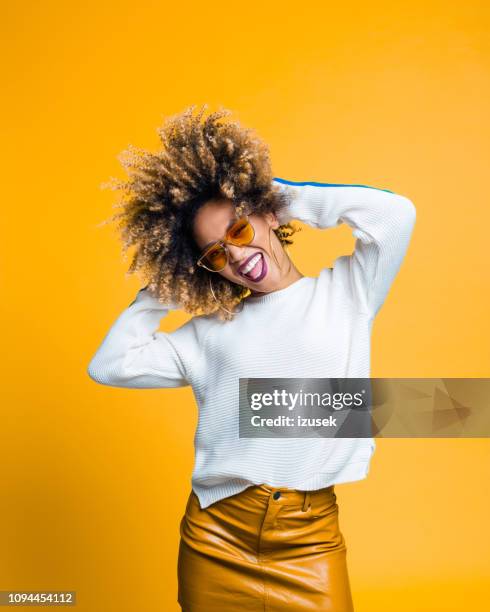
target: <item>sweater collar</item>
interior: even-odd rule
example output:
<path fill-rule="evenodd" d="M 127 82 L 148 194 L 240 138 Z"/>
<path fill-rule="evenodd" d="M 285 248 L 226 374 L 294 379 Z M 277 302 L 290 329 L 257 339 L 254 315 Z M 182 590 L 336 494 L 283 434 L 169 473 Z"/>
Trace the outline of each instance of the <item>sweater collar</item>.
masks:
<path fill-rule="evenodd" d="M 312 277 L 304 276 L 285 287 L 281 289 L 269 292 L 259 296 L 249 296 L 243 300 L 246 305 L 251 305 L 276 302 L 289 297 L 301 289 Z"/>

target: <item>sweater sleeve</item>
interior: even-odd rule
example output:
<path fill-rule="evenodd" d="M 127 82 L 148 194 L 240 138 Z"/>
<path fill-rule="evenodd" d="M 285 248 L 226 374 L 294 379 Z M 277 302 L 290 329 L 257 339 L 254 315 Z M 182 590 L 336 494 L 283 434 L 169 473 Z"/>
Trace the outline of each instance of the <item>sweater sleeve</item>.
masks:
<path fill-rule="evenodd" d="M 275 178 L 274 182 L 287 192 L 289 204 L 278 215 L 279 223 L 286 223 L 293 219 L 297 219 L 316 228 L 329 228 L 337 226 L 344 222 L 350 226 L 356 239 L 354 253 L 336 258 L 331 270 L 333 282 L 341 284 L 360 311 L 374 317 L 382 306 L 407 251 L 416 218 L 415 206 L 407 197 L 382 189 L 361 185 L 352 185 L 312 182 L 296 182 Z"/>
<path fill-rule="evenodd" d="M 189 385 L 184 365 L 171 340 L 171 334 L 158 331 L 160 321 L 175 305 L 164 305 L 148 293 L 145 287 L 139 291 L 134 301 L 117 318 L 89 363 L 86 373 L 96 382 L 108 386 L 135 388 L 157 388 L 180 387 Z"/>

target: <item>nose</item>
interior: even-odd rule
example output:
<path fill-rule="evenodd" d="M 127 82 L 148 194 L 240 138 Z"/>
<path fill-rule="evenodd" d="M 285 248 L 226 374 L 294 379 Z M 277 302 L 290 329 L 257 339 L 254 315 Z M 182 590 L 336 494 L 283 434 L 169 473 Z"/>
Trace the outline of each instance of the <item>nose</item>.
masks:
<path fill-rule="evenodd" d="M 229 252 L 230 261 L 233 262 L 240 261 L 243 257 L 243 247 L 242 247 L 227 243 L 227 247 Z"/>

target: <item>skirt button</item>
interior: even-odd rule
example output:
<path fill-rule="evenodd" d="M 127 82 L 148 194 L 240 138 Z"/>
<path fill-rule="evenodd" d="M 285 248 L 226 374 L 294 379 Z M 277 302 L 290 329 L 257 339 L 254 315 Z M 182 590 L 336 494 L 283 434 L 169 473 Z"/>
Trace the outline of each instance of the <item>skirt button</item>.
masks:
<path fill-rule="evenodd" d="M 274 491 L 273 498 L 276 500 L 280 498 L 281 494 L 279 491 L 276 491 L 275 493 Z"/>

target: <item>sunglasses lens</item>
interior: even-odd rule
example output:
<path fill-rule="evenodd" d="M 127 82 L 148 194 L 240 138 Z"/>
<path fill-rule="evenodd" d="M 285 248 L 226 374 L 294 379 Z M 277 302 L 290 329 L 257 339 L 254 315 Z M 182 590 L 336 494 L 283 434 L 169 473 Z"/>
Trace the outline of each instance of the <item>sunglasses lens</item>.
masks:
<path fill-rule="evenodd" d="M 209 251 L 203 259 L 203 263 L 210 269 L 216 271 L 222 270 L 225 266 L 227 262 L 226 252 L 223 246 L 218 245 Z"/>
<path fill-rule="evenodd" d="M 228 237 L 229 241 L 239 246 L 249 244 L 253 240 L 254 236 L 254 231 L 252 226 L 249 222 L 247 218 L 242 218 L 237 221 L 230 229 L 228 233 Z"/>
<path fill-rule="evenodd" d="M 246 245 L 252 242 L 254 235 L 254 229 L 245 216 L 234 223 L 232 227 L 227 231 L 226 240 L 231 243 L 238 246 Z M 206 255 L 202 257 L 201 261 L 207 268 L 213 271 L 219 271 L 223 270 L 227 263 L 227 255 L 225 247 L 220 244 L 216 244 L 207 251 Z"/>

